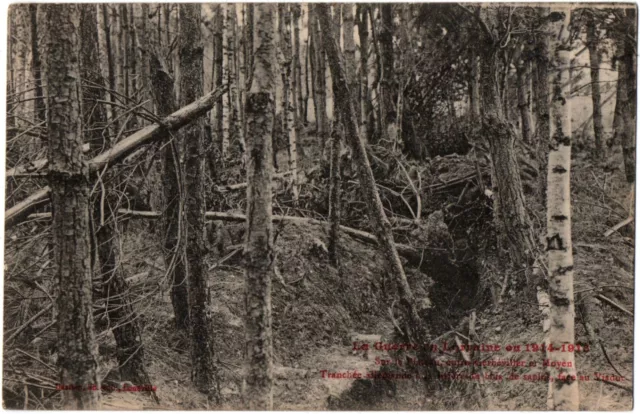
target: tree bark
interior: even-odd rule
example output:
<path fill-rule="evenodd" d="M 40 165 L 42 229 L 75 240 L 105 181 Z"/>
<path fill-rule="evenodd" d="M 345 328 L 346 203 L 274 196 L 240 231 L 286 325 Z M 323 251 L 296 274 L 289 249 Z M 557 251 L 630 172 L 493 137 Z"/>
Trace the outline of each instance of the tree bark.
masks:
<path fill-rule="evenodd" d="M 394 67 L 393 26 L 393 5 L 389 3 L 380 4 L 381 16 L 381 26 L 379 39 L 380 45 L 381 70 L 380 85 L 380 105 L 381 135 L 382 139 L 387 141 L 394 140 L 388 144 L 394 148 L 396 144 L 395 139 L 398 135 L 390 132 L 390 128 L 396 128 L 397 114 L 395 108 L 395 96 L 397 92 L 397 83 L 395 79 Z"/>
<path fill-rule="evenodd" d="M 480 65 L 478 53 L 476 48 L 472 48 L 470 62 L 471 70 L 470 93 L 470 103 L 471 117 L 474 122 L 480 122 L 481 117 L 480 104 L 481 97 L 480 96 Z"/>
<path fill-rule="evenodd" d="M 593 126 L 595 142 L 595 150 L 594 155 L 595 159 L 600 160 L 603 158 L 603 126 L 599 68 L 600 70 L 601 57 L 598 48 L 599 43 L 598 38 L 598 30 L 596 21 L 594 16 L 589 16 L 587 23 L 587 45 L 589 50 L 590 64 L 591 86 L 592 109 L 593 117 Z"/>
<path fill-rule="evenodd" d="M 369 6 L 363 3 L 360 3 L 356 5 L 359 17 L 357 21 L 360 44 L 360 123 L 363 136 L 367 143 L 370 141 L 372 133 L 372 127 L 374 123 L 373 114 L 373 106 L 371 98 L 371 92 L 369 88 L 369 32 L 368 27 L 369 19 L 368 15 L 369 11 Z"/>
<path fill-rule="evenodd" d="M 530 62 L 526 60 L 521 59 L 521 54 L 515 59 L 516 68 L 518 109 L 519 109 L 521 125 L 521 134 L 523 142 L 530 143 L 532 132 L 531 107 L 530 103 L 531 99 L 530 88 Z"/>
<path fill-rule="evenodd" d="M 636 103 L 637 92 L 636 75 L 636 57 L 637 25 L 636 8 L 630 8 L 625 10 L 625 16 L 626 34 L 623 45 L 623 54 L 620 64 L 623 69 L 619 72 L 626 78 L 621 89 L 621 111 L 624 129 L 621 139 L 626 178 L 628 183 L 634 183 L 635 179 L 635 149 Z"/>
<path fill-rule="evenodd" d="M 354 27 L 355 21 L 353 8 L 356 6 L 350 3 L 341 4 L 342 9 L 344 53 L 345 57 L 347 78 L 350 89 L 352 93 L 352 100 L 356 106 L 358 102 L 359 82 L 356 60 L 356 48 L 354 36 Z M 357 110 L 358 121 L 361 122 L 361 113 Z"/>
<path fill-rule="evenodd" d="M 428 330 L 418 312 L 418 307 L 408 282 L 394 241 L 390 223 L 384 211 L 376 186 L 372 171 L 368 160 L 364 143 L 360 138 L 358 123 L 344 69 L 345 65 L 335 36 L 327 4 L 317 4 L 316 8 L 324 36 L 324 48 L 327 55 L 332 77 L 335 83 L 334 90 L 337 105 L 345 125 L 345 136 L 353 152 L 353 158 L 357 165 L 362 190 L 369 212 L 380 248 L 387 263 L 388 271 L 395 279 L 399 291 L 405 318 L 405 329 L 409 340 L 416 343 L 424 343 L 428 337 Z M 427 360 L 431 360 L 430 355 L 420 355 Z"/>
<path fill-rule="evenodd" d="M 164 135 L 166 143 L 163 154 L 163 174 L 164 210 L 165 214 L 163 222 L 164 236 L 164 256 L 166 269 L 170 269 L 172 284 L 171 297 L 175 318 L 175 325 L 178 330 L 187 332 L 189 325 L 188 285 L 184 246 L 184 224 L 182 192 L 182 175 L 180 161 L 181 136 L 174 137 L 170 134 Z M 177 106 L 174 93 L 174 81 L 163 64 L 156 55 L 150 55 L 151 81 L 154 100 L 158 111 L 158 115 L 163 117 L 175 111 Z"/>
<path fill-rule="evenodd" d="M 340 158 L 341 136 L 343 132 L 342 124 L 336 124 L 332 132 L 330 176 L 329 199 L 329 211 L 330 231 L 329 244 L 328 248 L 330 261 L 334 267 L 338 267 L 339 263 L 338 249 L 339 245 L 340 216 L 341 208 L 340 201 L 341 185 Z"/>
<path fill-rule="evenodd" d="M 187 232 L 186 257 L 189 279 L 189 319 L 191 339 L 193 382 L 198 390 L 205 393 L 209 392 L 217 376 L 214 364 L 214 353 L 212 344 L 211 321 L 207 318 L 208 292 L 207 275 L 204 258 L 206 250 L 205 246 L 204 203 L 204 121 L 200 119 L 192 122 L 181 131 L 182 139 L 186 144 L 185 164 L 186 188 L 186 218 Z M 179 7 L 180 23 L 179 36 L 180 92 L 180 104 L 186 104 L 203 94 L 203 49 L 200 26 L 201 22 L 201 5 L 181 3 Z"/>
<path fill-rule="evenodd" d="M 309 24 L 313 39 L 314 53 L 314 67 L 315 71 L 314 76 L 314 105 L 316 116 L 316 127 L 317 135 L 323 149 L 323 154 L 325 153 L 324 148 L 327 143 L 328 133 L 326 106 L 326 77 L 325 54 L 322 46 L 323 42 L 323 34 L 318 23 L 316 9 L 317 4 L 311 6 L 312 13 L 310 13 Z"/>
<path fill-rule="evenodd" d="M 575 313 L 573 282 L 573 264 L 571 230 L 571 202 L 570 179 L 571 157 L 571 131 L 570 76 L 569 69 L 571 57 L 569 38 L 570 8 L 560 7 L 556 11 L 564 15 L 564 19 L 554 24 L 555 51 L 552 62 L 555 70 L 551 111 L 551 145 L 547 175 L 547 251 L 549 278 L 549 291 L 551 324 L 549 334 L 550 345 L 554 350 L 575 343 L 574 321 Z M 574 352 L 549 352 L 550 365 L 557 367 L 554 372 L 555 380 L 551 386 L 552 397 L 549 409 L 567 411 L 577 411 L 579 407 L 578 382 L 576 375 Z M 559 380 L 560 375 L 567 379 Z"/>
<path fill-rule="evenodd" d="M 93 201 L 93 225 L 99 262 L 99 272 L 102 276 L 102 290 L 110 326 L 112 327 L 117 347 L 117 355 L 121 378 L 130 381 L 136 385 L 151 385 L 150 381 L 144 365 L 144 349 L 137 315 L 128 296 L 129 289 L 119 259 L 119 237 L 116 220 L 117 201 L 109 193 L 111 188 L 98 192 Z M 98 52 L 97 9 L 92 5 L 80 5 L 81 61 L 81 71 L 83 80 L 99 85 L 102 81 Z M 105 106 L 95 103 L 103 99 L 104 90 L 93 88 L 84 88 L 83 93 L 84 107 L 93 109 L 85 112 L 85 124 L 91 127 L 86 133 L 93 154 L 110 147 L 110 143 L 103 136 L 100 131 L 100 126 L 106 124 Z M 108 172 L 102 179 L 110 183 L 117 182 L 117 178 Z"/>
<path fill-rule="evenodd" d="M 56 276 L 59 288 L 57 301 L 58 345 L 58 379 L 61 384 L 78 386 L 84 389 L 62 391 L 65 409 L 83 409 L 94 410 L 100 408 L 100 387 L 97 372 L 97 347 L 94 330 L 92 306 L 92 274 L 90 264 L 89 203 L 89 169 L 85 163 L 82 148 L 82 113 L 79 56 L 80 40 L 78 30 L 80 18 L 79 6 L 71 4 L 61 5 L 44 5 L 46 12 L 46 48 L 47 122 L 49 138 L 49 180 L 51 189 L 53 216 L 52 232 L 54 236 Z M 98 390 L 85 390 L 96 385 Z"/>
<path fill-rule="evenodd" d="M 276 5 L 272 3 L 263 3 L 254 5 L 254 21 L 255 35 L 253 47 L 254 58 L 252 84 L 247 97 L 246 111 L 247 121 L 247 150 L 248 156 L 247 179 L 247 226 L 245 252 L 246 285 L 245 294 L 246 315 L 245 320 L 245 360 L 247 365 L 244 392 L 245 407 L 249 410 L 271 410 L 273 406 L 273 357 L 271 299 L 271 283 L 273 268 L 272 202 L 271 177 L 273 172 L 272 159 L 272 134 L 274 125 L 276 74 L 276 46 L 274 38 L 276 34 Z"/>
<path fill-rule="evenodd" d="M 32 75 L 34 80 L 35 94 L 35 111 L 36 119 L 40 121 L 46 121 L 46 107 L 42 84 L 42 67 L 38 37 L 38 5 L 33 3 L 28 5 L 30 18 L 31 50 L 32 61 L 31 65 Z"/>
<path fill-rule="evenodd" d="M 512 262 L 520 266 L 528 265 L 533 256 L 533 248 L 534 244 L 531 224 L 525 206 L 525 201 L 515 147 L 516 134 L 505 119 L 502 106 L 496 78 L 498 70 L 498 54 L 500 50 L 496 40 L 487 33 L 481 44 L 482 51 L 481 60 L 482 126 L 482 132 L 489 142 L 492 162 L 492 179 L 494 190 L 494 219 L 498 237 L 498 251 L 502 254 L 503 247 L 508 249 Z"/>
<path fill-rule="evenodd" d="M 292 77 L 292 68 L 295 69 L 293 62 L 290 27 L 291 23 L 291 16 L 287 4 L 279 3 L 278 8 L 280 19 L 279 29 L 280 47 L 283 55 L 282 70 L 283 96 L 282 95 L 283 114 L 283 133 L 287 134 L 288 139 L 287 144 L 287 149 L 289 161 L 288 167 L 292 175 L 292 193 L 294 202 L 297 202 L 298 197 L 297 162 L 297 143 L 298 139 L 295 118 L 295 110 L 294 106 L 296 101 L 295 89 L 290 86 L 293 77 L 295 83 L 295 72 Z"/>

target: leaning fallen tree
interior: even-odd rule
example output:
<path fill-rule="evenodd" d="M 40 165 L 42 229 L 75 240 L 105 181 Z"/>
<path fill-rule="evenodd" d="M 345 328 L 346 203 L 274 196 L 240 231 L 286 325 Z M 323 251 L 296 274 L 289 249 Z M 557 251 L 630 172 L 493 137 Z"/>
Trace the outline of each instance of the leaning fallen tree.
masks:
<path fill-rule="evenodd" d="M 220 99 L 227 89 L 226 85 L 208 94 L 157 122 L 140 130 L 119 142 L 110 149 L 87 161 L 91 173 L 120 161 L 139 147 L 162 138 L 166 133 L 176 131 L 204 114 L 212 108 L 216 101 Z M 36 209 L 49 200 L 50 192 L 50 187 L 46 186 L 7 210 L 5 214 L 5 231 L 24 219 Z"/>

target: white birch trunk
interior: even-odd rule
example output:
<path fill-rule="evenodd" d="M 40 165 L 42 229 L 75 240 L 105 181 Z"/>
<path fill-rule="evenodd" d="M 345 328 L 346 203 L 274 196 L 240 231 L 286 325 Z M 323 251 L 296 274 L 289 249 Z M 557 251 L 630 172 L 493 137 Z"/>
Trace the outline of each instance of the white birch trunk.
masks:
<path fill-rule="evenodd" d="M 569 71 L 571 56 L 568 27 L 570 22 L 570 9 L 565 6 L 553 10 L 564 14 L 564 19 L 555 24 L 559 32 L 556 38 L 552 62 L 555 72 L 553 79 L 553 96 L 551 110 L 550 133 L 551 137 L 547 181 L 547 247 L 549 279 L 550 314 L 551 322 L 549 335 L 550 345 L 549 361 L 552 368 L 553 383 L 551 405 L 547 408 L 557 410 L 578 410 L 579 406 L 578 384 L 573 347 L 575 343 L 574 323 L 575 313 L 573 282 L 573 265 L 571 231 L 570 169 L 571 165 L 571 134 L 570 75 Z"/>

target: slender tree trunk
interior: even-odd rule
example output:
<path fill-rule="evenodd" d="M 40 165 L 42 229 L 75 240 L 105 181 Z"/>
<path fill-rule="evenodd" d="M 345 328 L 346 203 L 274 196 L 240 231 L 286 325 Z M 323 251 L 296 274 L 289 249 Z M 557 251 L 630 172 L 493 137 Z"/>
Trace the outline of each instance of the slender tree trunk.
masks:
<path fill-rule="evenodd" d="M 360 42 L 360 112 L 361 130 L 364 138 L 368 143 L 371 139 L 374 119 L 371 91 L 369 88 L 369 28 L 368 30 L 369 19 L 368 15 L 369 11 L 369 5 L 360 2 L 357 6 L 359 18 L 357 22 L 358 26 L 358 31 Z"/>
<path fill-rule="evenodd" d="M 373 47 L 373 55 L 372 57 L 373 63 L 370 67 L 370 71 L 371 85 L 370 89 L 371 93 L 371 102 L 376 101 L 379 107 L 371 109 L 378 109 L 372 111 L 372 118 L 373 122 L 371 128 L 371 137 L 376 137 L 376 140 L 383 138 L 386 133 L 382 131 L 384 127 L 384 117 L 380 118 L 382 101 L 381 89 L 382 65 L 381 51 L 379 45 L 380 43 L 378 37 L 379 29 L 376 28 L 376 11 L 381 8 L 370 3 L 369 8 L 369 16 L 371 32 L 371 44 Z M 377 13 L 379 17 L 380 12 Z"/>
<path fill-rule="evenodd" d="M 354 17 L 354 5 L 350 3 L 346 3 L 341 5 L 342 8 L 344 48 L 344 52 L 346 64 L 346 70 L 348 82 L 352 95 L 354 105 L 357 105 L 359 88 L 359 80 L 356 59 L 356 48 L 354 36 L 354 26 L 355 22 Z M 361 122 L 361 115 L 359 111 L 357 113 L 359 122 Z"/>
<path fill-rule="evenodd" d="M 186 256 L 189 278 L 189 299 L 193 380 L 197 389 L 202 392 L 209 392 L 216 377 L 210 320 L 207 316 L 208 294 L 206 265 L 204 259 L 205 254 L 204 191 L 204 120 L 198 119 L 185 126 L 181 132 L 182 138 L 186 144 L 185 165 L 186 187 L 186 221 L 188 229 L 187 233 Z M 180 104 L 185 105 L 203 95 L 203 47 L 201 37 L 201 5 L 181 3 L 179 7 L 180 25 L 179 39 L 180 75 Z"/>
<path fill-rule="evenodd" d="M 334 267 L 339 267 L 339 261 L 338 250 L 339 246 L 340 214 L 341 210 L 340 201 L 341 174 L 340 169 L 340 144 L 343 133 L 343 129 L 341 124 L 336 124 L 333 128 L 331 142 L 330 188 L 329 189 L 329 211 L 330 231 L 329 244 L 328 248 L 330 261 Z"/>
<path fill-rule="evenodd" d="M 117 208 L 117 201 L 107 190 L 104 194 L 102 190 L 93 200 L 93 219 L 99 264 L 99 272 L 102 276 L 102 289 L 109 323 L 112 327 L 118 350 L 117 354 L 121 378 L 126 379 L 136 385 L 151 385 L 150 381 L 144 365 L 144 349 L 137 315 L 130 301 L 128 284 L 125 279 L 119 257 L 119 237 L 115 215 Z M 96 8 L 92 5 L 80 5 L 81 73 L 84 80 L 94 84 L 101 84 L 102 80 L 100 68 Z M 84 110 L 85 123 L 90 129 L 86 132 L 91 151 L 95 156 L 111 145 L 100 132 L 100 126 L 106 123 L 105 106 L 95 103 L 104 99 L 103 90 L 95 88 L 85 88 L 83 91 L 84 107 L 92 110 Z M 105 182 L 117 182 L 111 171 L 102 177 Z"/>
<path fill-rule="evenodd" d="M 293 98 L 294 107 L 293 111 L 294 115 L 294 121 L 296 132 L 296 151 L 300 156 L 304 157 L 304 149 L 300 142 L 302 135 L 302 123 L 301 118 L 303 113 L 304 103 L 302 92 L 302 83 L 300 52 L 300 30 L 299 23 L 301 16 L 301 8 L 300 4 L 291 4 L 293 21 L 293 83 Z"/>
<path fill-rule="evenodd" d="M 497 49 L 493 43 L 483 45 L 481 80 L 483 101 L 482 106 L 483 111 L 482 124 L 483 135 L 489 140 L 492 161 L 494 190 L 495 194 L 494 217 L 498 235 L 498 247 L 500 252 L 503 248 L 507 248 L 514 263 L 520 266 L 526 265 L 533 256 L 533 240 L 531 224 L 525 206 L 525 202 L 515 148 L 516 135 L 505 119 L 495 79 L 498 64 Z"/>
<path fill-rule="evenodd" d="M 221 71 L 223 80 L 222 83 L 228 83 L 230 66 L 229 51 L 228 45 L 230 34 L 228 31 L 229 25 L 229 15 L 234 5 L 232 4 L 226 3 L 220 5 L 221 9 L 222 17 L 220 20 L 222 33 L 222 60 Z M 230 118 L 231 114 L 229 102 L 229 94 L 221 101 L 222 113 L 221 121 L 222 125 L 221 148 L 220 147 L 221 155 L 220 160 L 224 166 L 228 154 L 228 150 L 230 142 L 230 129 L 231 123 Z"/>
<path fill-rule="evenodd" d="M 113 45 L 111 33 L 111 29 L 110 6 L 106 4 L 97 4 L 97 15 L 99 30 L 98 29 L 100 58 L 100 68 L 108 90 L 106 96 L 109 102 L 115 103 L 116 99 L 114 95 L 116 88 L 116 83 L 115 62 L 113 52 Z M 106 110 L 107 122 L 109 126 L 109 134 L 112 139 L 115 137 L 119 128 L 117 118 L 118 113 L 116 105 L 107 105 Z"/>
<path fill-rule="evenodd" d="M 593 124 L 595 143 L 595 148 L 594 157 L 600 161 L 603 157 L 603 131 L 602 108 L 601 102 L 600 79 L 599 73 L 601 58 L 598 48 L 598 31 L 595 18 L 592 16 L 588 18 L 587 27 L 587 45 L 589 49 L 590 61 L 591 87 L 591 91 L 593 114 Z"/>
<path fill-rule="evenodd" d="M 537 39 L 535 46 L 535 63 L 537 71 L 536 76 L 536 100 L 535 104 L 536 110 L 536 118 L 537 146 L 545 153 L 550 139 L 549 131 L 550 131 L 549 123 L 550 93 L 549 62 L 549 35 L 541 34 Z M 549 7 L 542 7 L 537 9 L 539 16 L 543 18 L 549 15 L 550 11 Z M 546 165 L 546 158 L 544 161 L 541 165 Z M 544 184 L 546 187 L 546 178 Z M 542 29 L 546 29 L 546 25 Z"/>
<path fill-rule="evenodd" d="M 42 71 L 40 53 L 40 49 L 38 43 L 38 4 L 29 4 L 30 25 L 32 61 L 31 65 L 32 75 L 34 79 L 35 95 L 35 111 L 36 119 L 40 121 L 46 121 L 46 105 L 44 99 L 45 99 L 42 86 Z"/>
<path fill-rule="evenodd" d="M 478 53 L 476 49 L 472 48 L 470 61 L 471 69 L 470 96 L 470 103 L 471 117 L 474 123 L 476 122 L 480 122 L 481 117 L 480 104 L 481 97 L 480 96 L 480 63 Z"/>
<path fill-rule="evenodd" d="M 388 3 L 380 4 L 381 16 L 381 27 L 379 39 L 380 43 L 381 72 L 380 87 L 380 102 L 381 136 L 383 140 L 389 141 L 393 138 L 397 138 L 397 134 L 390 131 L 397 127 L 397 114 L 395 108 L 395 96 L 397 92 L 397 83 L 395 79 L 394 66 L 393 27 L 393 5 Z M 393 147 L 395 148 L 396 142 L 388 142 Z"/>
<path fill-rule="evenodd" d="M 72 4 L 59 5 L 49 4 L 44 6 L 46 11 L 46 34 L 47 44 L 45 69 L 47 81 L 47 121 L 49 140 L 49 178 L 51 191 L 53 215 L 52 229 L 54 236 L 56 275 L 59 288 L 57 302 L 58 344 L 58 383 L 79 386 L 86 389 L 62 391 L 65 409 L 100 409 L 100 387 L 97 372 L 97 347 L 94 330 L 92 306 L 92 278 L 90 252 L 89 215 L 89 169 L 84 160 L 82 145 L 82 113 L 79 57 L 80 41 L 79 36 L 80 6 Z M 97 386 L 97 390 L 86 391 L 89 386 Z"/>
<path fill-rule="evenodd" d="M 526 143 L 531 143 L 532 127 L 530 97 L 530 81 L 529 62 L 516 59 L 516 73 L 518 108 L 520 113 L 521 129 L 522 140 Z"/>
<path fill-rule="evenodd" d="M 324 155 L 324 149 L 327 143 L 328 133 L 326 106 L 326 74 L 325 55 L 322 47 L 323 41 L 323 34 L 318 23 L 317 16 L 315 12 L 317 5 L 313 4 L 312 8 L 313 12 L 310 16 L 310 30 L 312 32 L 314 47 L 314 61 L 315 65 L 314 84 L 314 104 L 316 115 L 316 125 L 318 138 L 322 145 Z"/>
<path fill-rule="evenodd" d="M 164 211 L 163 221 L 164 237 L 164 254 L 165 264 L 171 275 L 172 284 L 171 297 L 175 318 L 175 325 L 178 330 L 186 332 L 189 326 L 189 303 L 184 246 L 184 228 L 181 184 L 182 176 L 180 162 L 180 145 L 177 138 L 168 133 L 163 155 Z M 158 56 L 151 52 L 150 57 L 151 82 L 154 101 L 158 111 L 158 115 L 162 117 L 169 115 L 177 109 L 174 91 L 173 79 L 169 74 L 165 63 L 160 61 Z"/>
<path fill-rule="evenodd" d="M 309 93 L 310 85 L 313 85 L 311 78 L 313 71 L 311 64 L 311 37 L 309 33 L 306 41 L 305 54 L 304 52 L 305 60 L 304 88 L 303 105 L 303 114 L 302 118 L 305 126 L 309 125 L 308 124 L 308 113 Z"/>
<path fill-rule="evenodd" d="M 140 77 L 139 86 L 142 92 L 141 99 L 149 102 L 143 106 L 147 111 L 152 112 L 153 110 L 153 103 L 150 94 L 151 85 L 150 87 L 149 58 L 149 51 L 147 46 L 151 44 L 147 30 L 147 23 L 149 12 L 149 3 L 140 3 L 134 5 L 135 12 L 136 38 L 136 48 L 138 51 Z M 143 123 L 145 122 L 141 119 Z"/>
<path fill-rule="evenodd" d="M 216 89 L 221 88 L 223 83 L 223 39 L 224 17 L 224 9 L 223 4 L 216 4 L 216 13 L 214 21 L 214 68 L 214 84 Z M 214 144 L 209 157 L 210 168 L 214 171 L 216 170 L 215 165 L 218 159 L 218 154 L 222 154 L 224 125 L 223 120 L 223 104 L 224 96 L 220 100 L 216 105 L 212 114 L 212 129 L 215 124 Z"/>
<path fill-rule="evenodd" d="M 570 77 L 569 68 L 571 57 L 568 28 L 570 21 L 570 8 L 560 7 L 557 11 L 564 14 L 564 19 L 553 25 L 557 30 L 553 32 L 556 39 L 554 59 L 552 61 L 555 71 L 553 82 L 553 96 L 551 110 L 551 147 L 547 175 L 548 179 L 547 202 L 547 247 L 549 279 L 550 314 L 551 318 L 549 337 L 552 350 L 575 344 L 574 322 L 575 318 L 571 229 L 571 202 L 570 179 L 571 157 L 571 130 Z M 549 352 L 550 365 L 556 367 L 554 371 L 555 380 L 551 387 L 552 397 L 550 409 L 577 411 L 579 407 L 578 381 L 576 375 L 574 352 Z M 566 380 L 558 380 L 561 375 Z"/>
<path fill-rule="evenodd" d="M 350 92 L 344 68 L 344 63 L 334 32 L 327 4 L 317 4 L 316 9 L 318 13 L 321 26 L 324 34 L 324 47 L 335 84 L 334 89 L 339 110 L 342 114 L 341 118 L 345 123 L 345 136 L 352 149 L 354 160 L 357 165 L 361 188 L 369 210 L 369 215 L 378 240 L 379 246 L 386 261 L 389 273 L 395 277 L 406 319 L 405 330 L 409 340 L 416 343 L 424 343 L 428 337 L 428 329 L 419 314 L 417 305 L 403 269 L 393 237 L 390 223 L 384 211 L 377 189 L 371 168 L 368 160 L 364 143 L 360 138 L 359 129 L 353 103 L 350 98 Z M 427 354 L 419 356 L 429 362 L 432 358 Z M 430 376 L 435 373 L 431 369 Z"/>
<path fill-rule="evenodd" d="M 291 83 L 293 77 L 295 83 L 295 73 L 292 77 L 292 69 L 293 64 L 290 25 L 291 25 L 291 16 L 287 4 L 281 3 L 277 6 L 280 18 L 279 30 L 280 38 L 280 45 L 283 57 L 282 68 L 283 95 L 282 99 L 283 111 L 283 133 L 287 134 L 288 138 L 287 148 L 289 161 L 288 167 L 292 174 L 292 191 L 294 203 L 298 200 L 297 166 L 297 132 L 295 120 L 295 110 L 294 106 L 296 101 L 295 89 L 292 90 Z"/>
<path fill-rule="evenodd" d="M 271 410 L 273 406 L 273 357 L 271 299 L 271 283 L 273 268 L 272 200 L 271 184 L 273 169 L 271 164 L 272 154 L 272 133 L 274 126 L 276 75 L 275 71 L 276 59 L 276 5 L 272 3 L 261 3 L 254 6 L 254 19 L 255 35 L 253 49 L 254 59 L 252 83 L 247 98 L 246 110 L 247 120 L 247 150 L 249 157 L 247 171 L 247 227 L 245 251 L 246 275 L 245 302 L 246 307 L 245 326 L 245 355 L 247 367 L 245 379 L 244 396 L 246 408 L 250 410 Z"/>
<path fill-rule="evenodd" d="M 235 141 L 243 154 L 245 145 L 241 136 L 240 111 L 239 105 L 240 103 L 238 87 L 238 69 L 236 65 L 237 60 L 236 57 L 237 53 L 236 42 L 236 15 L 235 4 L 229 4 L 227 7 L 226 39 L 227 45 L 227 82 L 229 89 L 227 104 L 228 110 L 227 123 L 229 124 L 227 134 L 229 141 L 228 145 Z"/>
<path fill-rule="evenodd" d="M 620 64 L 620 68 L 624 67 L 619 73 L 626 78 L 621 89 L 621 111 L 624 128 L 624 133 L 621 138 L 625 171 L 627 182 L 633 184 L 635 180 L 635 148 L 636 146 L 635 141 L 637 85 L 636 79 L 637 33 L 637 22 L 636 11 L 633 7 L 625 10 L 625 21 L 627 29 L 623 45 L 623 54 Z M 632 207 L 629 211 L 633 211 Z"/>

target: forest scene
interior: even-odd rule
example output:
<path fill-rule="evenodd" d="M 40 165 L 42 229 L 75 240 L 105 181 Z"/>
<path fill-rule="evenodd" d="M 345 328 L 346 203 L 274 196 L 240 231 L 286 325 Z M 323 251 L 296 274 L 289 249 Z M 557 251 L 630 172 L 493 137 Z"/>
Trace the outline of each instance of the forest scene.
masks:
<path fill-rule="evenodd" d="M 4 409 L 163 410 L 631 410 L 633 406 L 633 364 L 637 61 L 637 5 L 621 3 L 27 3 L 8 6 L 5 137 L 2 395 Z"/>

